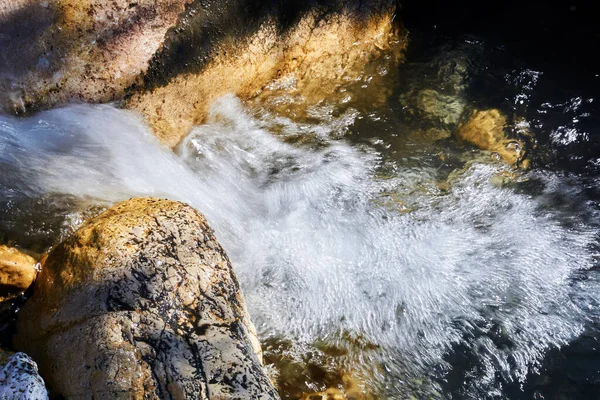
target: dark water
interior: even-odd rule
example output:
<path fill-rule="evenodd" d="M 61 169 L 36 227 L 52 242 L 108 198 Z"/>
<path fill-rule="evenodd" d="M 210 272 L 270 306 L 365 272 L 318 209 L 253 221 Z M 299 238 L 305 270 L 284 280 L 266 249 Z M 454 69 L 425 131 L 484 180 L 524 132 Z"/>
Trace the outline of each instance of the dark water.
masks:
<path fill-rule="evenodd" d="M 436 52 L 467 51 L 474 69 L 468 78 L 467 100 L 479 106 L 496 107 L 508 113 L 517 113 L 526 119 L 536 139 L 535 167 L 557 173 L 578 182 L 576 190 L 552 198 L 553 206 L 582 212 L 582 218 L 594 218 L 584 209 L 597 210 L 600 205 L 599 179 L 600 175 L 600 61 L 595 53 L 600 46 L 600 31 L 597 26 L 597 14 L 592 3 L 580 1 L 549 3 L 508 1 L 484 7 L 480 2 L 407 2 L 403 12 L 413 40 L 408 58 L 416 63 L 427 63 L 439 56 Z M 582 334 L 560 349 L 553 349 L 545 354 L 539 368 L 528 374 L 525 382 L 504 382 L 504 396 L 516 399 L 585 399 L 600 398 L 600 323 L 597 318 L 591 318 Z M 447 392 L 458 398 L 467 396 L 461 388 L 472 356 L 464 349 L 457 348 L 452 356 L 454 371 L 445 384 Z M 575 287 L 585 281 L 598 279 L 598 260 L 590 273 L 577 275 L 571 284 Z M 594 293 L 596 300 L 600 297 L 600 293 Z M 597 300 L 592 307 L 598 307 Z"/>
<path fill-rule="evenodd" d="M 266 359 L 284 398 L 298 398 L 301 393 L 342 385 L 343 376 L 351 376 L 376 398 L 429 398 L 594 399 L 600 391 L 600 273 L 598 233 L 600 229 L 600 128 L 597 65 L 591 50 L 599 42 L 585 7 L 527 6 L 508 2 L 492 13 L 479 4 L 407 3 L 402 15 L 412 34 L 406 60 L 397 70 L 383 70 L 381 66 L 366 66 L 363 81 L 345 86 L 349 99 L 310 107 L 305 117 L 294 119 L 259 102 L 244 104 L 231 95 L 217 101 L 207 124 L 195 128 L 174 153 L 157 144 L 139 116 L 108 106 L 74 105 L 19 119 L 0 115 L 0 241 L 42 252 L 108 204 L 136 195 L 161 196 L 188 202 L 204 213 L 233 262 L 264 347 Z M 491 154 L 455 140 L 451 134 L 465 114 L 474 109 L 498 108 L 506 115 L 512 128 L 510 134 L 526 143 L 533 168 L 519 172 L 494 159 Z M 276 99 L 294 88 L 284 86 Z"/>

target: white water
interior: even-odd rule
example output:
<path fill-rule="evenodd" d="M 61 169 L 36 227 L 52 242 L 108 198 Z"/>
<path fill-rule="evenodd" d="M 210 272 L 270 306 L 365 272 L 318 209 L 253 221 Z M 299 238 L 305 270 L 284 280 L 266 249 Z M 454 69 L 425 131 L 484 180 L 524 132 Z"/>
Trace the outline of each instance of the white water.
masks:
<path fill-rule="evenodd" d="M 398 175 L 386 180 L 376 177 L 381 158 L 373 151 L 335 139 L 351 120 L 335 119 L 317 129 L 325 146 L 313 147 L 286 144 L 281 137 L 306 128 L 288 121 L 278 138 L 262 127 L 266 124 L 249 116 L 235 97 L 226 97 L 213 106 L 212 123 L 196 128 L 178 149 L 178 155 L 160 146 L 137 116 L 108 106 L 73 106 L 41 113 L 26 120 L 0 116 L 0 194 L 6 196 L 55 192 L 115 201 L 134 196 L 161 196 L 188 202 L 205 214 L 232 260 L 254 320 L 262 337 L 288 337 L 301 349 L 320 338 L 340 343 L 344 332 L 380 346 L 378 350 L 359 356 L 364 364 L 353 367 L 365 374 L 384 365 L 374 380 L 387 387 L 388 397 L 403 397 L 417 389 L 407 379 L 442 375 L 449 367 L 444 357 L 455 344 L 465 344 L 477 359 L 465 391 L 474 394 L 502 395 L 494 373 L 500 373 L 506 380 L 523 379 L 529 368 L 534 368 L 551 346 L 561 346 L 581 333 L 587 321 L 597 318 L 593 283 L 573 283 L 573 276 L 593 265 L 592 247 L 598 235 L 589 223 L 546 206 L 553 194 L 571 190 L 562 178 L 544 172 L 532 176 L 546 185 L 539 197 L 490 184 L 490 180 L 502 167 L 475 163 L 453 183 L 447 195 L 424 189 L 433 181 L 433 171 L 397 166 Z M 380 206 L 383 191 L 412 191 L 416 209 L 405 214 Z M 7 169 L 8 165 L 17 166 L 18 172 Z"/>

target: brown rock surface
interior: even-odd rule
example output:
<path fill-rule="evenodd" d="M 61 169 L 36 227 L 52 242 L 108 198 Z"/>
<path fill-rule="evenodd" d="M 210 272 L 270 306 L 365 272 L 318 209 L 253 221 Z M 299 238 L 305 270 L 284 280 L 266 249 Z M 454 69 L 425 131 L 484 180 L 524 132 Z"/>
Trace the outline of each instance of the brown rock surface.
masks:
<path fill-rule="evenodd" d="M 0 302 L 14 297 L 24 292 L 35 280 L 37 273 L 36 265 L 37 263 L 36 259 L 14 248 L 3 245 L 0 245 Z"/>
<path fill-rule="evenodd" d="M 395 3 L 385 0 L 374 0 L 366 2 L 332 2 L 331 8 L 325 10 L 317 9 L 304 13 L 293 26 L 283 31 L 276 18 L 264 20 L 257 30 L 241 37 L 226 37 L 215 46 L 208 49 L 208 59 L 199 71 L 185 72 L 168 79 L 164 85 L 136 92 L 128 99 L 126 107 L 143 113 L 159 138 L 172 148 L 188 133 L 192 126 L 204 122 L 211 104 L 215 99 L 228 93 L 233 93 L 244 100 L 268 96 L 270 88 L 293 82 L 288 90 L 294 97 L 292 102 L 294 107 L 319 104 L 323 100 L 339 97 L 340 102 L 348 95 L 340 92 L 343 85 L 363 78 L 366 65 L 378 59 L 382 60 L 381 69 L 393 69 L 400 59 L 407 42 L 406 34 L 393 23 L 396 10 Z M 390 94 L 380 90 L 381 102 Z M 164 48 L 169 49 L 173 45 L 166 43 Z M 379 71 L 383 75 L 388 71 Z"/>
<path fill-rule="evenodd" d="M 522 161 L 525 155 L 525 150 L 524 143 L 519 140 L 509 138 L 506 133 L 507 123 L 507 119 L 501 112 L 496 109 L 488 110 L 474 110 L 465 122 L 460 123 L 455 132 L 455 136 L 459 139 L 469 143 L 483 150 L 486 150 L 496 154 L 508 164 L 516 166 Z"/>
<path fill-rule="evenodd" d="M 85 223 L 68 239 L 53 249 L 44 263 L 33 294 L 18 315 L 15 348 L 28 352 L 38 363 L 41 373 L 51 390 L 68 398 L 123 399 L 193 398 L 198 399 L 244 398 L 269 399 L 278 397 L 263 370 L 257 354 L 256 341 L 238 284 L 226 254 L 216 241 L 203 216 L 185 204 L 164 200 L 141 198 L 121 203 Z"/>
<path fill-rule="evenodd" d="M 294 82 L 293 104 L 316 105 L 325 98 L 346 101 L 348 96 L 341 88 L 345 84 L 366 79 L 364 66 L 374 60 L 382 60 L 378 73 L 383 75 L 394 69 L 407 42 L 406 35 L 395 22 L 396 0 L 343 1 L 339 0 L 284 2 L 256 2 L 248 0 L 114 0 L 19 0 L 0 7 L 0 107 L 15 113 L 24 113 L 70 101 L 103 102 L 124 100 L 124 106 L 143 113 L 160 139 L 171 147 L 175 146 L 194 124 L 203 122 L 214 99 L 230 92 L 245 100 L 257 97 L 276 80 Z M 382 102 L 392 92 L 383 84 L 376 91 Z"/>

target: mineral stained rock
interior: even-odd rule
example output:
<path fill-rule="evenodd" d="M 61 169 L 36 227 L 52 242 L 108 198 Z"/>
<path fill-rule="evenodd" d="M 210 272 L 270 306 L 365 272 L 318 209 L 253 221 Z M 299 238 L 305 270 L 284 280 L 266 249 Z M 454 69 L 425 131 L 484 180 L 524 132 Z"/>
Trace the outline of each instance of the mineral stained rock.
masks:
<path fill-rule="evenodd" d="M 260 349 L 230 262 L 201 214 L 183 203 L 158 199 L 138 198 L 121 203 L 85 223 L 69 238 L 53 249 L 44 262 L 32 296 L 19 313 L 14 343 L 16 348 L 28 352 L 37 362 L 50 390 L 67 398 L 122 399 L 215 399 L 234 398 L 271 399 L 279 397 L 263 370 L 260 359 Z"/>
<path fill-rule="evenodd" d="M 0 302 L 13 298 L 27 290 L 34 281 L 38 272 L 36 268 L 37 263 L 36 259 L 20 251 L 16 248 L 0 245 Z"/>
<path fill-rule="evenodd" d="M 0 107 L 17 114 L 73 101 L 98 102 L 119 101 L 124 106 L 142 113 L 163 142 L 173 148 L 194 125 L 204 121 L 213 100 L 230 92 L 244 100 L 255 98 L 276 80 L 294 81 L 298 96 L 294 101 L 316 104 L 340 91 L 342 85 L 363 78 L 365 65 L 376 59 L 383 59 L 382 74 L 395 67 L 408 41 L 395 16 L 397 0 L 303 0 L 295 2 L 239 0 L 117 0 L 113 1 L 91 0 L 19 0 L 0 7 Z"/>
<path fill-rule="evenodd" d="M 161 50 L 153 57 L 149 71 L 145 78 L 145 88 L 133 92 L 127 102 L 127 107 L 139 111 L 146 116 L 158 137 L 169 146 L 175 146 L 194 124 L 203 123 L 213 100 L 227 93 L 233 93 L 245 100 L 259 96 L 271 85 L 278 81 L 292 82 L 297 95 L 293 102 L 313 105 L 336 96 L 345 83 L 359 80 L 364 74 L 364 66 L 377 59 L 387 58 L 388 69 L 393 69 L 402 58 L 401 54 L 408 42 L 405 33 L 394 20 L 397 2 L 388 0 L 348 1 L 333 0 L 253 3 L 247 0 L 233 0 L 225 2 L 216 2 L 207 8 L 204 1 L 196 1 L 188 8 L 177 29 L 170 31 Z"/>

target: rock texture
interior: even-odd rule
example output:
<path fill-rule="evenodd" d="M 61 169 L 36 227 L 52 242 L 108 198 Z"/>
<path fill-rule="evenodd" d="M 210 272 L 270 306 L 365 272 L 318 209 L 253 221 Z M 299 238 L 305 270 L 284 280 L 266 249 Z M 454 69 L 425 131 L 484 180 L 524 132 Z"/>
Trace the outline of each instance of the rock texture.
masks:
<path fill-rule="evenodd" d="M 227 256 L 215 239 L 203 216 L 187 205 L 172 201 L 143 198 L 120 203 L 87 222 L 68 239 L 56 247 L 45 260 L 32 297 L 18 314 L 15 348 L 28 352 L 39 363 L 41 373 L 54 393 L 70 398 L 119 399 L 213 399 L 236 398 L 269 399 L 279 397 L 264 373 L 259 357 L 260 350 L 236 279 Z"/>
<path fill-rule="evenodd" d="M 39 375 L 37 365 L 30 357 L 23 353 L 12 353 L 6 352 L 0 349 L 0 399 L 5 400 L 44 400 L 48 399 L 48 394 L 43 380 Z"/>
<path fill-rule="evenodd" d="M 164 143 L 174 147 L 194 124 L 203 122 L 214 99 L 227 93 L 233 93 L 245 100 L 258 96 L 276 81 L 294 82 L 295 96 L 292 103 L 317 104 L 325 98 L 337 97 L 345 101 L 341 86 L 364 79 L 364 66 L 374 60 L 382 60 L 381 75 L 393 69 L 407 43 L 406 35 L 395 20 L 396 0 L 303 0 L 294 2 L 241 0 L 114 0 L 19 0 L 0 7 L 0 107 L 15 113 L 23 113 L 73 100 L 100 102 L 123 100 L 123 106 L 142 112 Z"/>
<path fill-rule="evenodd" d="M 91 102 L 105 102 L 121 98 L 128 87 L 135 83 L 148 68 L 150 59 L 160 46 L 168 29 L 175 25 L 188 0 L 43 0 L 17 0 L 0 6 L 0 98 L 3 108 L 19 113 L 40 107 L 50 106 L 73 99 Z"/>
<path fill-rule="evenodd" d="M 455 136 L 459 139 L 469 143 L 483 150 L 489 151 L 493 153 L 510 165 L 517 166 L 522 163 L 525 168 L 529 164 L 525 158 L 525 146 L 523 142 L 519 140 L 509 138 L 506 133 L 507 127 L 507 119 L 501 112 L 496 109 L 488 110 L 474 110 L 467 118 L 464 122 L 461 122 L 455 132 Z"/>
<path fill-rule="evenodd" d="M 344 84 L 360 80 L 365 73 L 365 66 L 377 59 L 385 61 L 380 69 L 393 69 L 400 59 L 407 42 L 406 35 L 394 20 L 397 2 L 386 0 L 352 1 L 335 0 L 265 3 L 255 3 L 245 0 L 235 0 L 226 2 L 217 2 L 207 7 L 203 1 L 195 1 L 180 22 L 179 29 L 171 32 L 160 52 L 153 58 L 152 65 L 146 78 L 146 88 L 133 93 L 127 102 L 127 106 L 144 114 L 161 140 L 170 146 L 175 146 L 194 124 L 203 123 L 208 113 L 208 109 L 213 100 L 227 93 L 234 93 L 243 99 L 254 98 L 275 87 L 286 86 L 287 91 L 295 94 L 292 103 L 312 105 L 338 97 L 341 101 L 348 95 L 342 93 Z"/>
<path fill-rule="evenodd" d="M 14 248 L 3 245 L 0 245 L 0 302 L 8 300 L 17 296 L 27 290 L 34 281 L 37 274 L 37 263 L 36 259 Z"/>

